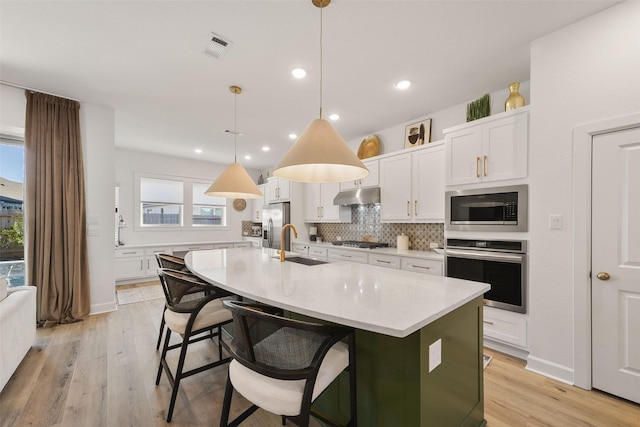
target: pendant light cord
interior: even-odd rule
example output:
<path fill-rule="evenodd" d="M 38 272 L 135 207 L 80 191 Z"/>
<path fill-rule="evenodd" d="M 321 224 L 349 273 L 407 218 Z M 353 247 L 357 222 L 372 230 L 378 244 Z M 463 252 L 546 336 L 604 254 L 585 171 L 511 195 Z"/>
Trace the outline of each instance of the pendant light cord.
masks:
<path fill-rule="evenodd" d="M 321 0 L 320 11 L 320 119 L 322 119 L 323 93 L 323 18 L 323 14 L 324 2 L 325 1 Z"/>
<path fill-rule="evenodd" d="M 234 95 L 234 163 L 237 163 L 237 98 L 238 94 L 236 92 Z"/>

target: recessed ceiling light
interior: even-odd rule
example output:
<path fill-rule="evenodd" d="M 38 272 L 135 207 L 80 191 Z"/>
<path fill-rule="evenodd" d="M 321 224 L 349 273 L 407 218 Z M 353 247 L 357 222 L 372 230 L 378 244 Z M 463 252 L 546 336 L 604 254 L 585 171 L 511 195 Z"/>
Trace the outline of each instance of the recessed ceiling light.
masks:
<path fill-rule="evenodd" d="M 270 150 L 270 147 L 266 146 L 263 146 L 262 149 L 262 151 L 267 152 Z"/>
<path fill-rule="evenodd" d="M 249 155 L 245 155 L 244 158 L 246 160 L 250 160 L 251 158 L 251 156 Z"/>
<path fill-rule="evenodd" d="M 335 121 L 339 119 L 341 117 L 338 114 L 334 113 L 329 115 L 330 120 Z"/>
<path fill-rule="evenodd" d="M 204 151 L 203 150 L 198 148 L 198 149 L 193 150 L 196 151 L 194 152 L 200 154 Z"/>
<path fill-rule="evenodd" d="M 304 68 L 297 67 L 299 68 L 294 68 L 291 72 L 291 73 L 295 78 L 300 79 L 304 78 L 306 75 L 306 70 L 302 69 Z"/>
<path fill-rule="evenodd" d="M 289 136 L 289 138 L 293 140 L 297 138 L 298 136 L 298 135 L 294 133 L 290 133 Z"/>
<path fill-rule="evenodd" d="M 397 82 L 395 85 L 396 88 L 400 90 L 404 90 L 410 87 L 411 83 L 409 80 L 404 80 Z"/>

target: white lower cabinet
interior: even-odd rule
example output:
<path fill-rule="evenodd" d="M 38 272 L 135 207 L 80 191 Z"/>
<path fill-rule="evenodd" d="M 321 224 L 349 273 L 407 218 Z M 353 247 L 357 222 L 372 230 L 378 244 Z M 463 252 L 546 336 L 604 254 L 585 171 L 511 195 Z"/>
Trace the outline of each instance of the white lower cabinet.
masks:
<path fill-rule="evenodd" d="M 327 255 L 329 259 L 339 260 L 346 261 L 362 263 L 368 263 L 368 258 L 367 254 L 363 252 L 353 251 L 341 249 L 327 249 Z"/>
<path fill-rule="evenodd" d="M 156 253 L 163 253 L 172 254 L 172 247 L 158 247 L 154 248 L 144 248 L 120 249 L 116 250 L 115 271 L 115 281 L 135 279 L 144 279 L 157 277 L 157 271 L 158 265 L 155 256 Z"/>
<path fill-rule="evenodd" d="M 309 246 L 308 253 L 309 256 L 316 258 L 324 258 L 326 259 L 328 255 L 327 252 L 328 252 L 327 248 L 318 247 L 314 246 Z"/>
<path fill-rule="evenodd" d="M 115 280 L 123 280 L 141 277 L 144 276 L 144 249 L 128 249 L 126 250 L 116 250 L 115 271 Z"/>
<path fill-rule="evenodd" d="M 484 336 L 493 340 L 520 347 L 527 348 L 527 320 L 526 315 L 485 306 L 483 314 L 483 318 Z"/>
<path fill-rule="evenodd" d="M 309 247 L 307 244 L 299 243 L 292 243 L 291 246 L 291 251 L 294 252 L 305 255 L 309 255 Z"/>
<path fill-rule="evenodd" d="M 115 281 L 127 281 L 131 282 L 135 280 L 146 281 L 157 279 L 157 270 L 158 266 L 155 254 L 160 253 L 171 254 L 182 257 L 189 251 L 215 249 L 241 247 L 252 247 L 253 241 L 245 241 L 243 242 L 238 242 L 166 246 L 149 247 L 145 248 L 137 247 L 120 247 L 115 250 Z"/>
<path fill-rule="evenodd" d="M 427 274 L 443 276 L 443 261 L 423 259 L 411 258 L 401 258 L 401 269 L 404 270 L 417 272 Z"/>
<path fill-rule="evenodd" d="M 401 258 L 397 256 L 384 255 L 376 254 L 369 254 L 368 259 L 368 263 L 372 265 L 382 266 L 383 267 L 399 269 L 400 265 Z"/>

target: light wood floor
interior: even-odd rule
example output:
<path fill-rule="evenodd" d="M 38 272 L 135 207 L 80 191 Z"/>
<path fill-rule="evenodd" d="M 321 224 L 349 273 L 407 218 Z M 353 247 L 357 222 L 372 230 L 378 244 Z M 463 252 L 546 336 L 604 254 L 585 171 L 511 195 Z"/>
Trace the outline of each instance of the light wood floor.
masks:
<path fill-rule="evenodd" d="M 164 375 L 159 386 L 154 386 L 159 354 L 154 351 L 163 300 L 154 300 L 120 306 L 117 312 L 91 316 L 83 322 L 38 330 L 37 341 L 0 395 L 0 426 L 87 426 L 164 426 L 170 393 L 168 381 Z M 640 426 L 640 406 L 596 391 L 587 391 L 560 383 L 526 371 L 522 361 L 488 350 L 493 359 L 485 371 L 485 414 L 489 427 L 542 426 Z M 176 404 L 172 426 L 218 426 L 227 368 L 223 366 L 184 380 Z M 197 344 L 189 354 L 189 362 L 198 364 L 216 354 L 209 340 Z M 242 426 L 280 426 L 280 418 L 260 410 Z M 235 393 L 233 410 L 237 412 L 246 404 Z"/>

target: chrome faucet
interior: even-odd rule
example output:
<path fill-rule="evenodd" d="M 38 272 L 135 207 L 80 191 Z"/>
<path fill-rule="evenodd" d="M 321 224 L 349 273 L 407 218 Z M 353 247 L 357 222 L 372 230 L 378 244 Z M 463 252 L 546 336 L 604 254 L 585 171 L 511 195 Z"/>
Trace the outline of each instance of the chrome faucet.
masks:
<path fill-rule="evenodd" d="M 297 231 L 293 224 L 286 224 L 282 227 L 281 236 L 281 241 L 280 260 L 281 262 L 285 262 L 285 251 L 283 247 L 284 247 L 285 241 L 285 233 L 286 229 L 290 227 L 294 233 L 294 237 L 297 238 Z"/>

